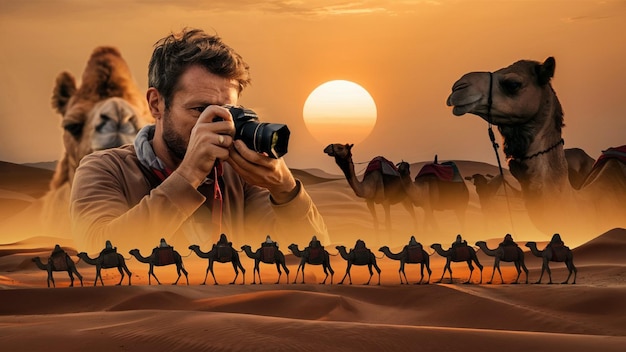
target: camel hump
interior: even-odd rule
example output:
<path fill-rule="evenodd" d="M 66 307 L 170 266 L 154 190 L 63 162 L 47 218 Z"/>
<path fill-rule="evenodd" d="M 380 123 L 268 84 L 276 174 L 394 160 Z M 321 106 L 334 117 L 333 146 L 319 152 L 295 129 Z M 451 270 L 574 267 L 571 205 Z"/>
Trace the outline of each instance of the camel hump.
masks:
<path fill-rule="evenodd" d="M 424 165 L 420 170 L 415 178 L 415 180 L 422 177 L 429 176 L 434 176 L 438 179 L 442 181 L 451 182 L 464 182 L 459 170 L 457 166 L 453 161 L 447 161 L 440 164 L 430 163 Z"/>
<path fill-rule="evenodd" d="M 168 246 L 166 247 L 158 247 L 155 249 L 157 261 L 156 265 L 160 266 L 174 264 L 175 262 L 174 254 L 174 250 L 172 246 Z"/>
<path fill-rule="evenodd" d="M 370 161 L 366 169 L 365 174 L 366 175 L 372 172 L 379 171 L 384 175 L 397 176 L 399 178 L 400 174 L 396 166 L 389 160 L 382 156 L 377 156 Z"/>

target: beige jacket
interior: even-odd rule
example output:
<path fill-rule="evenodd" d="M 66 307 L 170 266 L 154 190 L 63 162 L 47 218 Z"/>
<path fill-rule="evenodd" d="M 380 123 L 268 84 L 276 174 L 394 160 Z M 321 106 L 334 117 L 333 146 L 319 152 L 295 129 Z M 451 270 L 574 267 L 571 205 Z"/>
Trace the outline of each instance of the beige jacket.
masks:
<path fill-rule="evenodd" d="M 140 168 L 140 164 L 132 144 L 123 147 L 93 153 L 83 158 L 75 174 L 70 197 L 70 209 L 73 236 L 78 250 L 93 253 L 99 252 L 108 240 L 123 251 L 135 248 L 147 250 L 157 245 L 163 236 L 170 243 L 185 251 L 190 244 L 196 244 L 206 251 L 217 239 L 215 226 L 211 224 L 211 206 L 204 205 L 206 197 L 175 172 L 154 189 Z M 324 242 L 329 242 L 327 229 L 322 217 L 300 181 L 296 179 L 299 189 L 297 196 L 288 203 L 280 205 L 273 204 L 268 190 L 247 183 L 226 163 L 224 163 L 223 184 L 223 207 L 221 231 L 237 246 L 245 244 L 256 243 L 270 232 L 276 240 L 297 241 L 316 235 Z"/>

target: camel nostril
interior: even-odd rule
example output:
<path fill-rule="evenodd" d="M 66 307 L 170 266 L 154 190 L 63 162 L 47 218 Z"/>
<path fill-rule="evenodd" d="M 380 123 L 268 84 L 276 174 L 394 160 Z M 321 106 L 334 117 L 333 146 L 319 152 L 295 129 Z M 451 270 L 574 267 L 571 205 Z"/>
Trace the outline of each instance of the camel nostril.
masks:
<path fill-rule="evenodd" d="M 452 90 L 453 92 L 459 90 L 467 88 L 470 84 L 466 82 L 462 81 L 458 81 L 453 85 Z"/>

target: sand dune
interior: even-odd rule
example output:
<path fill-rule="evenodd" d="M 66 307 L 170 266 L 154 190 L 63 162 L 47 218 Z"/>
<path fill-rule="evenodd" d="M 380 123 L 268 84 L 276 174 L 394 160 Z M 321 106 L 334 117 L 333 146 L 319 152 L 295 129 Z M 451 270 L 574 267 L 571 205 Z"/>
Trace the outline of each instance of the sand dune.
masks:
<path fill-rule="evenodd" d="M 163 285 L 148 285 L 148 266 L 123 253 L 132 275 L 132 285 L 113 286 L 121 279 L 117 269 L 102 269 L 104 285 L 94 287 L 95 267 L 78 260 L 73 240 L 55 233 L 0 233 L 0 320 L 0 343 L 3 351 L 65 350 L 70 351 L 150 350 L 265 351 L 503 351 L 623 351 L 626 339 L 626 229 L 615 229 L 603 234 L 574 237 L 563 234 L 566 244 L 572 248 L 578 272 L 576 285 L 509 284 L 518 276 L 512 263 L 501 263 L 504 285 L 496 272 L 493 285 L 484 284 L 491 276 L 494 258 L 478 251 L 478 259 L 484 267 L 481 275 L 477 267 L 472 274 L 471 285 L 462 285 L 471 274 L 466 263 L 452 263 L 452 281 L 447 273 L 442 284 L 434 284 L 442 277 L 445 260 L 428 247 L 433 243 L 440 243 L 447 249 L 458 231 L 458 223 L 453 212 L 437 212 L 442 229 L 441 233 L 415 233 L 408 213 L 400 206 L 392 207 L 393 230 L 375 234 L 365 202 L 356 197 L 342 176 L 335 177 L 320 170 L 300 170 L 298 174 L 326 219 L 332 243 L 326 245 L 334 271 L 333 284 L 319 285 L 325 276 L 321 266 L 306 265 L 304 276 L 305 284 L 293 284 L 299 259 L 290 254 L 286 247 L 292 242 L 305 246 L 310 235 L 299 235 L 279 241 L 291 273 L 283 273 L 279 285 L 272 284 L 279 278 L 275 266 L 264 264 L 260 266 L 263 285 L 251 285 L 253 261 L 241 253 L 245 274 L 240 273 L 236 285 L 227 285 L 236 277 L 231 264 L 215 263 L 216 286 L 210 274 L 203 286 L 208 262 L 185 249 L 177 248 L 189 273 L 189 287 L 182 277 L 177 286 L 169 285 L 176 280 L 175 266 L 157 267 L 153 270 Z M 525 241 L 535 241 L 542 250 L 550 234 L 540 234 L 530 223 L 519 199 L 512 199 L 512 217 L 490 222 L 483 215 L 472 185 L 467 185 L 471 192 L 465 237 L 472 246 L 478 240 L 486 240 L 491 248 L 496 247 L 506 232 L 512 232 L 516 241 L 526 251 Z M 420 278 L 420 265 L 407 264 L 405 269 L 410 285 L 400 285 L 399 262 L 385 257 L 377 249 L 386 244 L 396 253 L 406 244 L 411 234 L 416 234 L 429 254 L 432 272 L 430 284 L 414 285 Z M 346 261 L 337 255 L 336 244 L 351 248 L 360 237 L 377 256 L 382 286 L 361 286 L 370 277 L 366 267 L 353 265 L 351 272 L 354 285 L 338 285 L 346 270 Z M 46 289 L 46 272 L 37 268 L 30 259 L 38 255 L 45 262 L 57 242 L 67 250 L 83 277 L 83 286 L 69 288 L 69 278 L 66 272 L 53 272 L 56 288 Z M 497 168 L 487 164 L 459 161 L 462 174 L 497 173 Z M 526 252 L 525 259 L 531 284 L 539 279 L 542 260 Z M 564 281 L 568 273 L 563 263 L 550 263 L 554 283 Z M 30 199 L 33 193 L 12 189 Z M 30 215 L 21 213 L 19 219 L 28 219 Z M 414 163 L 414 175 L 421 164 Z"/>

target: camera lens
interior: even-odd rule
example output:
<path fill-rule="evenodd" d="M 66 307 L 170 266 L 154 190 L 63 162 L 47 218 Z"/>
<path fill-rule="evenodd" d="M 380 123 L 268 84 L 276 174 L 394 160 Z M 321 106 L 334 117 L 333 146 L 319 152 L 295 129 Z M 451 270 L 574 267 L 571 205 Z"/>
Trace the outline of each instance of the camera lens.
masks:
<path fill-rule="evenodd" d="M 290 132 L 287 126 L 283 124 L 267 123 L 261 123 L 254 111 L 242 107 L 230 106 L 226 106 L 233 117 L 236 132 L 235 139 L 242 139 L 248 148 L 260 153 L 266 153 L 269 157 L 277 159 L 286 154 L 288 149 L 288 143 Z"/>

